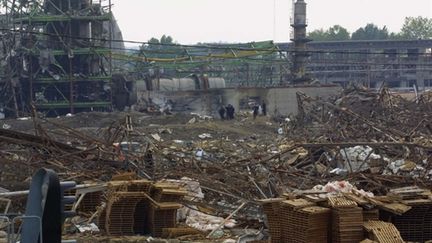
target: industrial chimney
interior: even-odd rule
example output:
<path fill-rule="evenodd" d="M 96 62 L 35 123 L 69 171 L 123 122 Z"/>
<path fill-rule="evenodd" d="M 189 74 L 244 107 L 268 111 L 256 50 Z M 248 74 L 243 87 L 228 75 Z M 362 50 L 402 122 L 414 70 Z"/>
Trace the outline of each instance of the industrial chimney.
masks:
<path fill-rule="evenodd" d="M 307 38 L 306 33 L 307 22 L 306 15 L 306 7 L 307 5 L 304 0 L 298 0 L 294 3 L 293 10 L 293 19 L 291 25 L 294 29 L 294 34 L 293 39 L 291 39 L 294 43 L 293 61 L 293 65 L 291 70 L 293 78 L 293 83 L 303 83 L 309 81 L 309 79 L 305 77 L 305 71 L 306 61 L 308 54 L 306 51 L 306 43 L 312 40 Z"/>

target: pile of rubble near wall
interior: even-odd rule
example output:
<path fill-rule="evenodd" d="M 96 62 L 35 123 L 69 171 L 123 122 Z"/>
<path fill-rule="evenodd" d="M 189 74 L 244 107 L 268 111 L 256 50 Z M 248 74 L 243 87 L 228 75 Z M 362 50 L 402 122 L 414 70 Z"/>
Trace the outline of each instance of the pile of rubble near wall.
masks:
<path fill-rule="evenodd" d="M 407 101 L 384 90 L 378 93 L 359 89 L 351 89 L 329 101 L 325 101 L 298 94 L 300 115 L 282 124 L 286 132 L 284 138 L 278 140 L 278 135 L 273 135 L 273 144 L 263 140 L 236 141 L 230 140 L 208 140 L 202 143 L 202 149 L 210 154 L 199 158 L 194 157 L 187 145 L 172 142 L 160 150 L 164 156 L 162 165 L 171 163 L 179 166 L 163 168 L 158 175 L 174 177 L 187 176 L 199 180 L 202 186 L 211 188 L 221 192 L 220 195 L 247 200 L 270 198 L 295 189 L 306 189 L 335 180 L 348 180 L 363 189 L 384 195 L 391 188 L 408 185 L 420 185 L 428 188 L 431 184 L 430 153 L 432 149 L 431 142 L 432 135 L 430 113 L 432 103 L 421 97 L 416 101 Z"/>
<path fill-rule="evenodd" d="M 365 182 L 362 188 L 372 191 L 380 191 L 385 192 L 386 187 L 417 183 L 426 186 L 430 185 L 429 180 L 431 169 L 429 164 L 432 138 L 431 115 L 432 104 L 426 94 L 413 101 L 408 101 L 397 96 L 384 89 L 377 93 L 357 88 L 353 88 L 345 91 L 342 95 L 327 101 L 312 98 L 300 93 L 298 94 L 299 108 L 299 116 L 289 124 L 289 135 L 298 145 L 307 150 L 311 159 L 309 164 L 326 171 L 333 170 L 334 174 L 345 174 L 352 181 Z M 311 173 L 315 173 L 312 168 Z M 318 173 L 322 175 L 327 173 Z"/>
<path fill-rule="evenodd" d="M 164 202 L 159 202 L 152 183 L 145 189 L 133 190 L 129 189 L 96 191 L 86 194 L 79 209 L 83 216 L 95 221 L 102 233 L 114 236 L 152 233 L 156 236 L 178 234 L 191 231 L 188 227 L 174 230 L 172 215 L 180 203 L 201 212 L 221 217 L 235 217 L 239 226 L 260 228 L 264 216 L 260 201 L 291 195 L 284 199 L 290 199 L 301 190 L 318 189 L 333 181 L 348 181 L 357 188 L 374 194 L 367 202 L 382 210 L 378 216 L 391 221 L 403 237 L 411 237 L 412 233 L 402 227 L 410 217 L 414 218 L 429 212 L 429 201 L 400 203 L 401 199 L 387 196 L 395 188 L 416 185 L 422 188 L 430 188 L 432 171 L 430 167 L 431 141 L 431 98 L 426 94 L 413 101 L 405 100 L 385 90 L 373 92 L 358 88 L 352 88 L 328 100 L 323 100 L 298 93 L 299 115 L 288 119 L 253 121 L 247 116 L 240 116 L 233 123 L 213 121 L 206 117 L 197 116 L 177 126 L 155 126 L 154 132 L 144 132 L 137 126 L 138 120 L 123 119 L 92 132 L 73 128 L 51 120 L 33 119 L 34 127 L 33 134 L 4 129 L 0 130 L 1 187 L 11 190 L 24 189 L 28 183 L 28 179 L 37 168 L 46 167 L 55 169 L 63 180 L 74 180 L 80 183 L 96 183 L 97 187 L 102 183 L 111 182 L 124 172 L 133 172 L 134 176 L 129 180 L 146 179 L 154 181 L 176 180 L 197 182 L 202 193 L 198 196 Z M 313 239 L 324 239 L 322 224 L 314 224 L 325 221 L 329 215 L 336 215 L 332 220 L 343 220 L 345 212 L 331 206 L 318 204 L 315 196 L 310 194 L 301 198 L 314 202 L 301 212 L 289 203 L 270 207 L 281 208 L 282 215 L 298 219 L 309 218 L 308 223 L 320 230 Z M 278 222 L 283 224 L 287 219 L 269 220 L 268 225 L 273 239 L 288 237 L 277 233 L 284 230 L 273 226 Z M 396 210 L 388 210 L 388 204 L 404 204 L 414 209 L 402 213 Z M 147 224 L 165 209 L 164 222 L 168 222 L 166 226 L 159 226 L 157 222 Z M 343 224 L 325 236 L 344 238 L 338 233 L 346 231 Z M 360 227 L 362 231 L 373 232 L 378 223 Z M 233 126 L 240 130 L 245 127 L 240 136 L 232 136 Z M 123 141 L 127 141 L 128 152 L 120 151 L 119 146 Z M 137 212 L 145 212 L 147 219 L 131 216 Z M 186 129 L 189 139 L 175 137 Z M 116 216 L 116 210 L 127 212 L 128 217 Z M 385 206 L 375 197 L 386 196 Z M 216 227 L 205 234 L 218 235 Z M 147 222 L 145 230 L 136 226 L 140 223 Z M 357 209 L 367 207 L 354 200 Z M 141 147 L 137 152 L 130 149 L 137 144 Z M 279 121 L 284 132 L 277 134 Z M 261 133 L 267 126 L 272 133 Z M 128 228 L 122 228 L 114 223 L 120 222 Z M 167 203 L 164 209 L 159 203 Z M 303 239 L 307 239 L 308 235 L 302 235 Z M 426 223 L 419 223 L 418 228 Z"/>
<path fill-rule="evenodd" d="M 334 143 L 341 142 L 374 142 L 415 143 L 419 145 L 426 146 L 430 145 L 428 139 L 432 132 L 432 128 L 430 125 L 430 112 L 432 108 L 432 104 L 428 92 L 413 101 L 409 101 L 391 93 L 388 90 L 384 89 L 377 93 L 357 88 L 345 89 L 341 95 L 326 101 L 309 97 L 301 93 L 297 94 L 298 98 L 299 114 L 296 120 L 295 135 L 303 135 L 302 139 L 306 142 L 310 141 L 326 143 L 330 142 Z M 311 130 L 305 128 L 316 128 Z"/>

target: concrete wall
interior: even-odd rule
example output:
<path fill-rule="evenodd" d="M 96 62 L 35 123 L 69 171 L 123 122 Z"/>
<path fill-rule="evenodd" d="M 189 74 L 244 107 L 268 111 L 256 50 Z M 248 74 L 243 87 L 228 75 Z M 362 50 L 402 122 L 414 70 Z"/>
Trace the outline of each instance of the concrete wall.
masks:
<path fill-rule="evenodd" d="M 269 114 L 274 115 L 282 115 L 297 114 L 297 99 L 296 92 L 302 92 L 309 96 L 314 97 L 328 97 L 331 95 L 337 94 L 341 89 L 337 86 L 329 86 L 327 87 L 308 87 L 296 88 L 292 87 L 284 88 L 272 88 L 236 89 L 229 89 L 225 90 L 224 100 L 226 104 L 230 103 L 237 109 L 235 110 L 240 110 L 240 101 L 248 98 L 249 97 L 258 97 L 266 102 Z"/>
<path fill-rule="evenodd" d="M 173 92 L 151 91 L 144 91 L 138 92 L 139 104 L 147 103 L 150 97 L 157 105 L 169 101 L 173 103 L 173 111 L 182 112 L 193 112 L 210 115 L 216 115 L 218 109 L 221 104 L 226 105 L 231 104 L 235 107 L 236 111 L 244 110 L 248 110 L 245 105 L 249 99 L 256 99 L 260 101 L 265 101 L 267 105 L 268 114 L 273 115 L 284 115 L 297 114 L 297 101 L 296 92 L 302 92 L 311 97 L 328 97 L 336 94 L 340 92 L 341 88 L 337 86 L 308 86 L 306 87 L 292 87 L 270 88 L 257 88 L 217 89 L 206 91 L 181 91 Z"/>

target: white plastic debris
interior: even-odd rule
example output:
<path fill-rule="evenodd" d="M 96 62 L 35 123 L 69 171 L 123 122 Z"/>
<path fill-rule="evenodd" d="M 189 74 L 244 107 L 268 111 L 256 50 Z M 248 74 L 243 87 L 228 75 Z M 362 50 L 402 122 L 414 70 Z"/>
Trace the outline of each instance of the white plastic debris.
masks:
<path fill-rule="evenodd" d="M 283 135 L 284 131 L 283 133 L 283 129 L 281 126 L 278 130 L 278 134 L 281 135 Z"/>
<path fill-rule="evenodd" d="M 350 193 L 354 187 L 348 182 L 346 181 L 333 181 L 335 182 L 331 182 L 327 183 L 324 187 L 324 190 L 327 192 L 334 192 L 339 193 L 341 192 L 346 193 Z"/>
<path fill-rule="evenodd" d="M 200 184 L 199 182 L 187 177 L 182 177 L 180 181 L 181 185 L 183 185 L 183 188 L 187 190 L 188 194 L 187 194 L 186 198 L 190 197 L 196 199 L 203 199 L 204 197 L 204 195 L 200 186 Z"/>
<path fill-rule="evenodd" d="M 146 242 L 151 242 L 155 240 L 155 238 L 154 238 L 150 236 L 150 238 L 149 236 L 146 240 Z"/>
<path fill-rule="evenodd" d="M 166 128 L 162 128 L 158 129 L 158 132 L 161 134 L 172 134 L 173 133 L 172 129 Z"/>
<path fill-rule="evenodd" d="M 400 171 L 402 167 L 405 163 L 405 160 L 401 159 L 397 160 L 396 160 L 390 163 L 389 164 L 387 168 L 386 167 L 386 172 L 383 174 L 396 174 Z"/>
<path fill-rule="evenodd" d="M 74 115 L 70 113 L 68 113 L 67 112 L 66 117 L 73 117 Z"/>
<path fill-rule="evenodd" d="M 204 139 L 208 138 L 212 138 L 212 135 L 208 133 L 205 133 L 198 135 L 199 138 Z"/>
<path fill-rule="evenodd" d="M 331 196 L 336 194 L 345 193 L 355 193 L 364 196 L 370 197 L 374 197 L 374 194 L 370 192 L 367 192 L 363 190 L 359 190 L 347 181 L 331 181 L 333 182 L 329 182 L 324 186 L 320 185 L 316 185 L 313 189 L 313 190 L 320 191 L 324 191 L 328 193 L 325 197 Z"/>
<path fill-rule="evenodd" d="M 195 117 L 191 119 L 188 121 L 188 124 L 192 124 L 196 123 L 196 118 Z"/>
<path fill-rule="evenodd" d="M 186 200 L 193 201 L 200 200 L 204 199 L 204 193 L 203 193 L 199 182 L 187 177 L 183 177 L 179 180 L 172 180 L 174 179 L 165 180 L 166 182 L 178 184 L 179 185 L 187 191 L 187 195 L 185 197 Z M 185 221 L 189 215 L 191 211 L 191 208 L 187 207 L 183 207 L 178 210 L 177 211 L 177 220 L 180 221 Z"/>
<path fill-rule="evenodd" d="M 361 195 L 363 196 L 370 197 L 374 197 L 374 194 L 371 192 L 364 191 L 363 189 L 359 190 L 356 190 L 356 193 Z"/>
<path fill-rule="evenodd" d="M 151 134 L 152 138 L 159 142 L 162 140 L 160 136 L 157 134 Z"/>
<path fill-rule="evenodd" d="M 348 172 L 348 170 L 339 168 L 336 168 L 330 171 L 331 174 L 342 175 L 346 175 Z"/>
<path fill-rule="evenodd" d="M 204 156 L 205 155 L 205 151 L 203 149 L 199 148 L 198 148 L 196 152 L 196 157 L 199 157 L 200 158 Z"/>
<path fill-rule="evenodd" d="M 2 128 L 7 130 L 8 129 L 12 128 L 11 127 L 11 125 L 4 123 L 6 124 L 3 124 Z"/>
<path fill-rule="evenodd" d="M 30 120 L 32 118 L 30 117 L 20 117 L 18 118 L 17 119 L 17 120 L 24 121 Z"/>
<path fill-rule="evenodd" d="M 210 215 L 191 209 L 188 210 L 190 210 L 187 217 L 186 222 L 187 225 L 201 231 L 211 231 L 216 229 L 224 222 L 224 218 Z M 229 219 L 224 223 L 224 227 L 228 227 L 231 228 L 235 227 L 235 226 L 237 222 L 233 219 Z"/>
<path fill-rule="evenodd" d="M 96 233 L 100 231 L 98 227 L 95 223 L 91 223 L 89 224 L 75 225 L 76 227 L 79 231 L 79 232 L 83 233 L 84 232 L 89 232 Z"/>
<path fill-rule="evenodd" d="M 345 164 L 342 166 L 344 170 L 345 169 L 352 168 L 353 172 L 357 172 L 365 170 L 369 168 L 369 163 L 364 162 L 367 158 L 368 160 L 375 159 L 381 159 L 380 155 L 371 152 L 374 150 L 371 147 L 367 146 L 354 146 L 356 147 L 351 147 L 343 149 L 340 150 L 340 153 L 345 161 Z"/>

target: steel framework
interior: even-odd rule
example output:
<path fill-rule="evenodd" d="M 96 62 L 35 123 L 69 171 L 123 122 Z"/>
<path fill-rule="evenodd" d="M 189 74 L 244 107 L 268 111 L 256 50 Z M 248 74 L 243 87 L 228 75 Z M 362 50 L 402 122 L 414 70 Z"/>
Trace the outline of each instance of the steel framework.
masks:
<path fill-rule="evenodd" d="M 112 70 L 112 55 L 111 51 L 112 39 L 112 24 L 111 0 L 29 0 L 25 1 L 3 0 L 8 24 L 8 32 L 13 35 L 11 44 L 7 49 L 12 53 L 7 60 L 10 68 L 8 80 L 12 85 L 13 101 L 16 113 L 36 110 L 54 114 L 98 109 L 103 110 L 110 110 L 112 106 L 112 92 L 111 88 Z"/>

